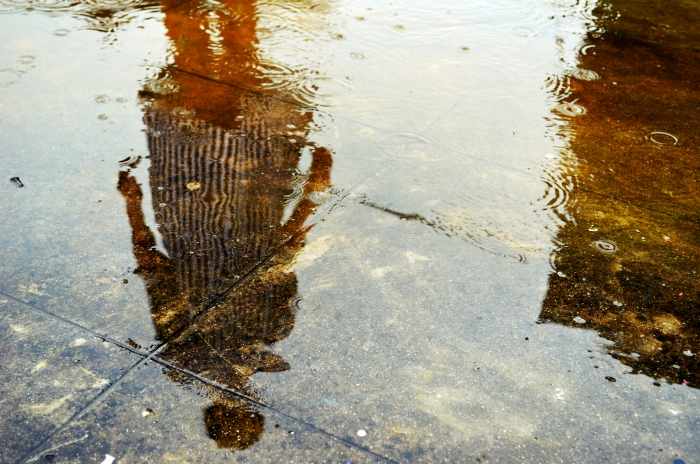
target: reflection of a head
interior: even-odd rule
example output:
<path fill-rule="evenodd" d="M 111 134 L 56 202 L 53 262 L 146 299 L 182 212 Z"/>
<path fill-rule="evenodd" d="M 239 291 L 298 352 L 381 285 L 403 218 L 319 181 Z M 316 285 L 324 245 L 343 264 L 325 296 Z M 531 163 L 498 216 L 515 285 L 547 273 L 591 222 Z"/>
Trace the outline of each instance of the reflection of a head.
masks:
<path fill-rule="evenodd" d="M 204 421 L 209 437 L 214 440 L 219 448 L 238 449 L 245 449 L 256 443 L 261 437 L 264 430 L 265 418 L 259 413 L 243 406 L 231 407 L 221 404 L 215 404 L 204 409 Z"/>

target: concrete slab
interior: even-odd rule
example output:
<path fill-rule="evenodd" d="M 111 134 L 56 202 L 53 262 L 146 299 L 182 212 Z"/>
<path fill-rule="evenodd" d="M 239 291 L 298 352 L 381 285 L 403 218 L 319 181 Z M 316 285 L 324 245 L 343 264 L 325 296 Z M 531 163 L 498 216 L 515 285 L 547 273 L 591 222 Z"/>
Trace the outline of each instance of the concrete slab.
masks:
<path fill-rule="evenodd" d="M 0 294 L 0 346 L 2 350 L 0 376 L 0 459 L 4 462 L 17 462 L 36 446 L 59 430 L 77 414 L 99 397 L 130 368 L 142 358 L 134 353 L 95 337 L 93 334 L 15 301 L 4 294 Z"/>
<path fill-rule="evenodd" d="M 117 462 L 172 462 L 183 463 L 206 462 L 387 462 L 382 458 L 355 446 L 350 446 L 324 431 L 269 409 L 259 407 L 228 393 L 217 390 L 204 383 L 150 362 L 136 370 L 130 377 L 97 403 L 85 414 L 25 462 L 100 462 L 111 457 Z"/>

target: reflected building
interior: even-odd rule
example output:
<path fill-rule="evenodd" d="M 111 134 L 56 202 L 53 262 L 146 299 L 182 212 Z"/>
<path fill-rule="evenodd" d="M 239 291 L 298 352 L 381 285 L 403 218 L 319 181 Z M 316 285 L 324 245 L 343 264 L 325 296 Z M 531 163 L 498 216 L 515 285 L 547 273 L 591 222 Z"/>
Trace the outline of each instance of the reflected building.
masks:
<path fill-rule="evenodd" d="M 700 387 L 700 275 L 700 238 L 697 170 L 700 166 L 696 152 L 700 139 L 697 130 L 700 99 L 692 83 L 698 82 L 697 53 L 686 42 L 685 47 L 644 39 L 632 14 L 635 7 L 632 2 L 616 1 L 612 11 L 623 11 L 622 16 L 600 19 L 607 33 L 589 35 L 589 42 L 580 57 L 580 66 L 571 78 L 572 95 L 566 99 L 586 109 L 577 115 L 569 115 L 570 149 L 576 159 L 577 183 L 568 207 L 575 220 L 562 227 L 557 236 L 560 247 L 552 257 L 553 269 L 539 322 L 596 330 L 608 342 L 608 352 L 635 372 L 672 383 Z"/>
<path fill-rule="evenodd" d="M 164 3 L 165 24 L 174 48 L 172 64 L 146 83 L 141 93 L 150 157 L 149 179 L 161 248 L 154 233 L 145 223 L 142 188 L 131 173 L 141 159 L 124 159 L 118 182 L 133 233 L 133 251 L 139 267 L 135 271 L 145 282 L 158 341 L 169 343 L 161 357 L 174 365 L 254 398 L 258 395 L 247 383 L 253 373 L 285 371 L 291 366 L 271 350 L 272 345 L 288 336 L 294 326 L 297 280 L 289 265 L 304 245 L 305 222 L 318 205 L 312 197 L 330 188 L 331 152 L 307 142 L 313 110 L 288 103 L 290 99 L 281 91 L 264 95 L 258 92 L 265 80 L 257 72 L 256 11 L 253 1 L 192 2 L 178 7 Z M 212 405 L 202 413 L 210 437 L 222 448 L 244 449 L 258 441 L 264 430 L 264 415 L 240 397 L 211 387 Z M 186 383 L 193 379 L 175 370 L 168 371 L 173 380 Z M 303 156 L 311 163 L 306 173 L 299 170 Z"/>

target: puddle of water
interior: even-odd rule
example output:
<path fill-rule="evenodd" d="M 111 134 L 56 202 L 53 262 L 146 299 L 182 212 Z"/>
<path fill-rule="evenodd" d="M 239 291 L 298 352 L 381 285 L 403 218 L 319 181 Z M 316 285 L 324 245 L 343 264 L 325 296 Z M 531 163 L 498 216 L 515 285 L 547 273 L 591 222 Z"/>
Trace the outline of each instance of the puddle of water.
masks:
<path fill-rule="evenodd" d="M 692 412 L 699 381 L 697 181 L 697 48 L 697 32 L 651 2 L 490 2 L 388 3 L 304 1 L 0 1 L 0 27 L 7 56 L 0 57 L 1 128 L 8 150 L 1 158 L 6 181 L 2 295 L 45 316 L 140 357 L 158 352 L 138 369 L 119 359 L 130 379 L 105 390 L 104 401 L 76 392 L 75 409 L 112 428 L 122 460 L 140 446 L 126 434 L 133 410 L 156 431 L 153 443 L 168 447 L 168 459 L 221 460 L 237 454 L 243 460 L 335 459 L 347 452 L 319 446 L 319 436 L 339 438 L 352 450 L 347 459 L 463 459 L 466 448 L 478 462 L 490 458 L 546 461 L 562 450 L 590 458 L 591 446 L 610 454 L 611 459 L 649 460 L 649 456 L 689 456 L 696 450 L 697 414 Z M 78 416 L 55 419 L 57 430 L 37 429 L 12 447 L 18 458 L 83 458 L 82 429 L 95 427 Z M 32 411 L 44 417 L 62 408 L 72 392 L 47 387 Z M 196 383 L 197 406 L 175 411 L 155 405 L 169 400 L 148 386 L 188 400 Z M 196 451 L 186 453 L 172 443 L 174 422 L 191 428 Z M 688 436 L 667 437 L 654 423 L 667 424 L 669 412 Z M 0 345 L 15 366 L 33 357 L 16 351 L 17 340 Z M 314 426 L 294 446 L 286 444 L 299 424 Z M 696 5 L 677 1 L 687 18 L 700 18 Z M 618 442 L 655 443 L 642 448 L 600 441 L 613 433 Z M 571 421 L 582 424 L 575 439 L 564 433 Z M 283 422 L 287 441 L 271 426 L 270 421 Z M 28 410 L 14 400 L 12 412 Z"/>
<path fill-rule="evenodd" d="M 3 432 L 5 443 L 0 451 L 0 458 L 4 462 L 19 462 L 28 451 L 54 432 L 57 424 L 64 423 L 83 408 L 85 402 L 95 398 L 123 374 L 123 368 L 138 362 L 139 357 L 86 334 L 77 328 L 59 324 L 47 332 L 47 316 L 31 310 L 4 296 L 0 296 L 0 314 L 2 337 L 0 346 L 2 369 L 0 390 L 3 396 L 5 405 L 12 404 L 11 409 L 3 405 L 3 415 L 0 420 L 3 430 L 12 432 Z M 10 434 L 15 438 L 7 440 Z"/>

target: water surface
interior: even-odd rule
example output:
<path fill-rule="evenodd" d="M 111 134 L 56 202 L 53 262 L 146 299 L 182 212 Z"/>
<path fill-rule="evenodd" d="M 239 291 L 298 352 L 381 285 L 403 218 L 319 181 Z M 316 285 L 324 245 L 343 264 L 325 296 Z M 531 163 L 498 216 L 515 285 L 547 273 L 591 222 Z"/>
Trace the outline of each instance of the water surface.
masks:
<path fill-rule="evenodd" d="M 697 162 L 698 7 L 693 2 L 483 1 L 458 2 L 268 1 L 0 1 L 0 158 L 2 203 L 0 287 L 2 394 L 1 461 L 9 462 L 225 462 L 405 462 L 690 462 L 698 453 L 699 324 Z"/>

